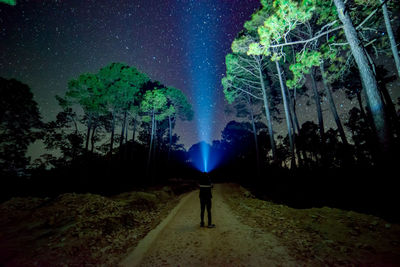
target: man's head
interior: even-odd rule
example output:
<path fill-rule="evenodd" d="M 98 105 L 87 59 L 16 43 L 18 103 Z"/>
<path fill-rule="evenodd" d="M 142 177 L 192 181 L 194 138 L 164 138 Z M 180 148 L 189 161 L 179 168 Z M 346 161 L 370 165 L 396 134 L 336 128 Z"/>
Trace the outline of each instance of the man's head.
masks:
<path fill-rule="evenodd" d="M 206 172 L 202 172 L 200 176 L 200 182 L 205 183 L 211 183 L 210 177 L 208 173 Z"/>

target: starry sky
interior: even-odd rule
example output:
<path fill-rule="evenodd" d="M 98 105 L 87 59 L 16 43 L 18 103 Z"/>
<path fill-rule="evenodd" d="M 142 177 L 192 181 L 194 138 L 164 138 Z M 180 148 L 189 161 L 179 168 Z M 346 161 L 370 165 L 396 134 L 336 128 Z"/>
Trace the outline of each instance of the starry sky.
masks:
<path fill-rule="evenodd" d="M 168 86 L 173 86 L 182 90 L 186 94 L 196 113 L 192 122 L 178 121 L 175 130 L 187 149 L 193 144 L 204 140 L 208 142 L 220 138 L 221 131 L 234 116 L 224 113 L 226 104 L 220 80 L 225 72 L 225 55 L 230 52 L 230 46 L 237 33 L 243 28 L 243 24 L 260 5 L 260 0 L 133 0 L 129 1 L 101 0 L 20 0 L 15 7 L 0 3 L 0 76 L 6 78 L 14 78 L 30 86 L 39 105 L 44 121 L 52 121 L 60 110 L 54 96 L 66 93 L 68 81 L 86 72 L 95 73 L 102 67 L 112 62 L 124 62 L 148 74 L 153 80 L 157 80 Z M 315 106 L 309 104 L 310 98 L 304 97 L 297 102 L 300 124 L 308 120 L 316 121 Z M 341 120 L 346 120 L 348 110 L 356 104 L 347 100 L 343 92 L 337 91 L 334 96 Z M 322 104 L 326 129 L 335 128 L 326 97 L 322 99 Z M 285 123 L 275 123 L 274 130 L 278 133 L 286 134 Z M 36 146 L 31 154 L 41 154 L 40 147 Z M 393 93 L 390 87 L 388 92 Z"/>
<path fill-rule="evenodd" d="M 211 140 L 220 138 L 220 133 L 230 119 L 224 113 L 225 102 L 220 81 L 225 69 L 225 56 L 230 50 L 231 43 L 235 36 L 242 28 L 243 24 L 260 5 L 260 0 L 133 0 L 129 1 L 91 0 L 45 0 L 18 1 L 16 6 L 0 5 L 0 76 L 6 78 L 15 78 L 29 85 L 33 91 L 35 99 L 39 104 L 42 116 L 45 121 L 53 120 L 59 109 L 53 96 L 65 94 L 68 81 L 85 72 L 96 72 L 102 67 L 112 62 L 124 62 L 148 74 L 152 79 L 157 80 L 168 86 L 173 86 L 182 90 L 193 105 L 195 116 L 192 122 L 178 122 L 175 129 L 186 148 L 203 139 Z"/>

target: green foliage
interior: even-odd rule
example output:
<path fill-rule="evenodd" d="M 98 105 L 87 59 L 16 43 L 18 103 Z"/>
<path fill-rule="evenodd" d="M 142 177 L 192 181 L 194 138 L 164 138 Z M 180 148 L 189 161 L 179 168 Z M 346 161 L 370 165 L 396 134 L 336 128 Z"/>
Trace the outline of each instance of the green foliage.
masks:
<path fill-rule="evenodd" d="M 332 1 L 316 1 L 315 10 L 315 14 L 318 14 L 317 25 L 321 25 L 332 22 L 332 21 L 336 20 L 338 16 L 336 7 L 332 4 Z M 339 22 L 336 23 L 339 24 Z"/>
<path fill-rule="evenodd" d="M 248 55 L 260 55 L 264 53 L 264 50 L 266 51 L 270 51 L 269 50 L 265 50 L 267 48 L 265 47 L 264 47 L 258 43 L 251 43 L 249 46 L 248 51 Z M 269 55 L 269 52 L 267 52 L 264 54 Z"/>
<path fill-rule="evenodd" d="M 308 74 L 313 66 L 319 66 L 321 61 L 321 53 L 316 51 L 305 50 L 304 52 L 296 54 L 296 63 L 291 65 L 290 65 L 289 69 L 292 71 L 293 75 L 293 79 L 287 81 L 287 86 L 290 88 L 301 88 L 303 85 L 302 81 L 304 77 L 304 74 Z"/>
<path fill-rule="evenodd" d="M 231 104 L 234 102 L 238 95 L 238 91 L 233 89 L 231 86 L 233 80 L 232 76 L 225 76 L 227 77 L 223 77 L 222 80 L 223 90 L 225 97 L 229 104 Z"/>
<path fill-rule="evenodd" d="M 102 127 L 111 131 L 112 140 L 110 146 L 110 151 L 112 146 L 116 119 L 120 119 L 120 117 L 124 117 L 123 122 L 125 126 L 127 117 L 131 114 L 137 114 L 143 95 L 144 86 L 149 80 L 148 76 L 142 73 L 135 68 L 122 63 L 113 63 L 101 68 L 97 74 L 86 73 L 81 75 L 75 80 L 71 80 L 68 85 L 68 89 L 64 99 L 60 98 L 59 103 L 64 109 L 77 103 L 84 111 L 83 121 L 86 121 L 88 129 L 86 138 L 86 147 L 88 147 L 89 137 L 90 132 L 92 129 L 92 141 L 98 139 L 94 134 L 96 130 Z"/>
<path fill-rule="evenodd" d="M 257 64 L 254 58 L 250 57 L 245 54 L 244 55 L 232 53 L 226 55 L 226 75 L 221 81 L 226 99 L 230 104 L 234 102 L 237 97 L 246 92 L 251 93 L 260 89 L 260 84 L 257 88 L 257 86 L 260 82 L 259 77 L 256 77 L 256 73 L 259 71 L 256 66 Z M 258 66 L 261 68 L 263 66 Z"/>
<path fill-rule="evenodd" d="M 261 1 L 262 5 L 262 8 L 254 13 L 252 15 L 251 20 L 245 22 L 244 27 L 248 34 L 252 36 L 257 36 L 258 34 L 257 29 L 258 31 L 258 27 L 262 26 L 269 15 L 270 14 L 273 7 L 273 0 L 263 0 Z"/>
<path fill-rule="evenodd" d="M 6 4 L 15 6 L 16 4 L 16 0 L 0 0 L 0 3 L 5 3 Z"/>
<path fill-rule="evenodd" d="M 154 90 L 150 90 L 146 92 L 141 103 L 140 111 L 144 113 L 143 121 L 147 122 L 151 121 L 152 116 L 154 115 L 157 121 L 161 121 L 165 119 L 170 115 L 172 115 L 175 113 L 175 109 L 172 105 L 168 106 L 168 99 L 166 95 L 165 90 L 155 88 Z"/>
<path fill-rule="evenodd" d="M 182 120 L 188 120 L 188 121 L 192 120 L 193 116 L 193 112 L 191 104 L 188 101 L 186 97 L 181 90 L 178 89 L 173 87 L 168 87 L 166 88 L 165 89 L 165 94 L 167 98 L 169 101 L 169 105 L 170 105 L 175 108 L 175 113 L 177 113 L 177 116 Z"/>
<path fill-rule="evenodd" d="M 231 48 L 233 53 L 238 54 L 246 54 L 248 50 L 249 45 L 253 42 L 254 39 L 251 37 L 246 33 L 246 34 L 236 38 L 234 40 L 232 43 Z"/>
<path fill-rule="evenodd" d="M 118 112 L 130 110 L 135 108 L 135 106 L 139 106 L 142 95 L 141 89 L 149 80 L 148 76 L 135 68 L 122 63 L 112 63 L 100 69 L 98 76 L 106 90 L 104 97 L 105 103 L 109 110 L 117 111 Z"/>
<path fill-rule="evenodd" d="M 280 59 L 282 55 L 279 50 L 275 49 L 271 50 L 271 46 L 278 44 L 287 42 L 288 34 L 296 28 L 300 24 L 310 20 L 315 9 L 315 3 L 311 0 L 304 0 L 300 2 L 289 0 L 275 0 L 272 5 L 273 9 L 267 11 L 272 13 L 264 20 L 264 24 L 258 28 L 258 33 L 260 41 L 258 43 L 254 43 L 250 45 L 248 53 L 250 55 L 258 55 L 263 54 L 267 56 L 271 56 L 271 60 L 275 61 Z M 264 1 L 263 5 L 270 4 L 269 1 Z M 259 19 L 259 15 L 256 19 Z"/>
<path fill-rule="evenodd" d="M 86 113 L 99 112 L 104 105 L 104 98 L 103 100 L 104 92 L 104 86 L 97 76 L 98 75 L 87 73 L 81 75 L 75 80 L 71 80 L 68 84 L 68 89 L 69 89 L 66 93 L 66 100 L 70 103 L 75 103 L 79 104 Z"/>

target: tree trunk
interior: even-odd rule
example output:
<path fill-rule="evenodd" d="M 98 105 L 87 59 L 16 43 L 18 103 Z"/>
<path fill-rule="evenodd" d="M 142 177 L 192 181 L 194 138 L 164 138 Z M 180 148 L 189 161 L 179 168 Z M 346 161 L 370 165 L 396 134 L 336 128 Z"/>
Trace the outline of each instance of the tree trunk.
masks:
<path fill-rule="evenodd" d="M 282 73 L 282 78 L 286 93 L 289 105 L 289 111 L 291 123 L 293 131 L 292 140 L 295 147 L 294 147 L 298 160 L 299 167 L 303 165 L 303 163 L 300 152 L 296 145 L 296 130 L 298 134 L 299 132 L 300 134 L 300 126 L 298 120 L 295 106 L 295 102 L 290 93 L 290 91 L 286 85 L 286 78 L 285 73 Z"/>
<path fill-rule="evenodd" d="M 74 126 L 75 130 L 75 134 L 77 137 L 79 130 L 78 132 L 78 127 L 76 122 L 74 118 L 72 116 L 71 118 L 72 119 Z M 74 146 L 72 146 L 72 161 L 74 161 L 76 157 L 77 152 L 76 151 L 76 147 Z"/>
<path fill-rule="evenodd" d="M 381 152 L 384 154 L 390 150 L 390 136 L 385 116 L 382 100 L 379 93 L 377 82 L 370 65 L 369 66 L 367 56 L 357 35 L 356 29 L 354 27 L 348 12 L 344 13 L 346 9 L 343 0 L 334 0 L 334 2 L 338 12 L 339 18 L 344 26 L 344 32 L 359 70 L 363 86 L 365 90 L 369 107 L 371 111 L 374 125 L 381 148 Z"/>
<path fill-rule="evenodd" d="M 89 113 L 89 116 L 87 128 L 87 134 L 86 139 L 85 150 L 88 151 L 89 145 L 90 134 L 92 121 L 92 115 L 93 114 Z"/>
<path fill-rule="evenodd" d="M 279 63 L 278 61 L 275 61 L 276 67 L 278 73 L 283 101 L 285 113 L 289 139 L 291 156 L 291 168 L 296 168 L 295 156 L 294 151 L 294 145 L 293 138 L 291 121 L 290 116 L 290 112 L 288 103 L 283 82 L 282 75 Z"/>
<path fill-rule="evenodd" d="M 152 110 L 152 114 L 151 129 L 151 135 L 149 149 L 147 164 L 147 168 L 146 172 L 148 177 L 150 173 L 150 166 L 152 151 L 153 144 L 154 130 L 154 125 L 155 117 L 154 110 Z"/>
<path fill-rule="evenodd" d="M 391 48 L 395 63 L 397 71 L 398 78 L 400 79 L 400 63 L 399 54 L 396 43 L 391 24 L 387 6 L 384 0 L 380 0 L 381 3 L 384 3 L 383 5 L 382 6 L 382 10 L 384 17 L 385 24 L 390 43 Z"/>
<path fill-rule="evenodd" d="M 342 140 L 343 144 L 347 145 L 348 143 L 342 124 L 339 116 L 338 115 L 337 111 L 332 94 L 326 79 L 326 76 L 324 68 L 324 64 L 323 61 L 320 65 L 320 69 L 322 77 L 324 89 L 328 98 L 330 108 L 335 121 L 340 135 Z"/>
<path fill-rule="evenodd" d="M 367 123 L 368 121 L 367 116 L 362 103 L 362 96 L 360 91 L 359 90 L 356 94 L 357 101 L 359 105 L 360 111 L 363 118 Z"/>
<path fill-rule="evenodd" d="M 110 152 L 109 150 L 110 157 L 112 156 L 113 146 L 114 140 L 115 124 L 115 115 L 113 110 L 112 115 L 112 121 L 111 132 L 110 147 Z"/>
<path fill-rule="evenodd" d="M 298 135 L 299 133 L 300 135 L 300 130 L 301 128 L 299 124 L 296 108 L 296 89 L 294 89 L 293 99 L 292 96 L 291 98 L 290 92 L 287 87 L 287 86 L 284 87 L 287 89 L 287 93 L 289 97 L 291 109 L 293 117 L 294 124 L 296 127 Z M 297 145 L 295 145 L 295 146 L 296 153 L 299 160 L 299 164 L 305 165 L 303 164 L 306 163 L 307 165 L 307 157 L 305 152 L 304 149 L 299 150 Z M 294 144 L 296 144 L 296 140 L 295 141 L 296 133 L 295 135 L 295 130 L 293 127 L 294 134 L 294 138 L 293 140 Z M 282 77 L 285 78 L 285 76 Z"/>
<path fill-rule="evenodd" d="M 322 146 L 323 145 L 325 145 L 325 141 L 324 126 L 322 111 L 320 101 L 320 97 L 316 83 L 315 78 L 315 69 L 313 66 L 310 75 L 312 84 L 312 88 L 314 96 L 314 99 L 316 104 L 316 108 L 318 120 L 319 129 L 321 141 Z"/>
<path fill-rule="evenodd" d="M 169 143 L 168 152 L 167 161 L 168 163 L 170 159 L 170 155 L 172 143 L 172 126 L 171 117 L 169 114 L 168 118 L 169 126 Z"/>
<path fill-rule="evenodd" d="M 128 137 L 129 123 L 128 124 L 129 119 L 128 118 L 126 123 L 125 130 L 125 143 L 128 143 Z"/>
<path fill-rule="evenodd" d="M 136 112 L 134 119 L 133 120 L 132 138 L 132 143 L 130 156 L 133 160 L 134 157 L 135 145 L 135 139 L 137 123 L 137 116 L 138 116 Z"/>
<path fill-rule="evenodd" d="M 259 77 L 261 85 L 262 92 L 263 98 L 264 106 L 266 117 L 269 135 L 270 142 L 272 151 L 273 162 L 275 163 L 277 158 L 276 155 L 276 147 L 274 139 L 274 135 L 272 121 L 269 106 L 268 100 L 265 83 L 261 67 L 261 63 L 259 69 Z"/>
<path fill-rule="evenodd" d="M 91 153 L 95 152 L 94 151 L 95 141 L 95 134 L 97 127 L 96 125 L 95 127 L 93 127 L 91 139 Z"/>
<path fill-rule="evenodd" d="M 394 105 L 391 97 L 386 87 L 387 86 L 382 85 L 381 87 L 380 85 L 380 91 L 382 95 L 385 104 L 386 110 L 386 114 L 391 117 L 392 129 L 393 131 L 393 127 L 395 129 L 397 133 L 400 133 L 400 128 L 399 121 L 396 110 L 395 105 Z"/>
<path fill-rule="evenodd" d="M 295 100 L 293 99 L 292 98 L 289 90 L 287 86 L 286 85 L 286 78 L 284 73 L 282 73 L 282 77 L 286 91 L 288 98 L 290 106 L 292 117 L 292 125 L 295 126 L 294 131 L 295 133 L 295 128 L 299 134 L 300 128 L 300 127 L 296 111 Z M 294 92 L 296 92 L 296 89 L 294 89 Z"/>
<path fill-rule="evenodd" d="M 260 172 L 261 166 L 259 152 L 258 140 L 257 136 L 257 132 L 255 124 L 254 113 L 251 104 L 250 96 L 247 95 L 246 98 L 248 105 L 251 119 L 252 129 L 254 137 L 255 145 L 256 158 L 257 166 L 257 174 L 259 178 L 260 176 Z"/>
<path fill-rule="evenodd" d="M 135 114 L 135 116 L 133 120 L 134 124 L 133 123 L 133 128 L 132 132 L 133 130 L 132 137 L 132 143 L 136 142 L 135 141 L 136 130 L 137 122 L 137 116 L 139 115 Z"/>
<path fill-rule="evenodd" d="M 154 122 L 154 130 L 153 153 L 153 167 L 152 182 L 154 185 L 154 179 L 156 178 L 157 168 L 157 147 L 159 144 L 159 139 L 157 135 L 157 121 L 155 117 Z"/>
<path fill-rule="evenodd" d="M 119 148 L 120 150 L 123 144 L 124 138 L 124 136 L 126 125 L 127 112 L 125 110 L 122 124 L 121 134 L 120 135 L 120 141 Z"/>

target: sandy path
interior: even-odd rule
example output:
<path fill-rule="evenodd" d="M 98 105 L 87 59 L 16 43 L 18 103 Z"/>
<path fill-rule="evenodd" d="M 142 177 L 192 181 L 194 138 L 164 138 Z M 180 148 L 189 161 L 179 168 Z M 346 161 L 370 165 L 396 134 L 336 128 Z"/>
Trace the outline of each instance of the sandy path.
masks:
<path fill-rule="evenodd" d="M 250 266 L 294 266 L 295 262 L 288 254 L 285 247 L 281 246 L 272 234 L 266 233 L 242 224 L 232 212 L 224 200 L 222 190 L 225 185 L 216 185 L 213 191 L 213 203 L 212 214 L 217 227 L 213 229 L 203 228 L 199 226 L 200 205 L 197 190 L 190 193 L 182 199 L 178 205 L 165 220 L 161 225 L 147 235 L 127 258 L 123 261 L 122 265 L 127 266 Z"/>

